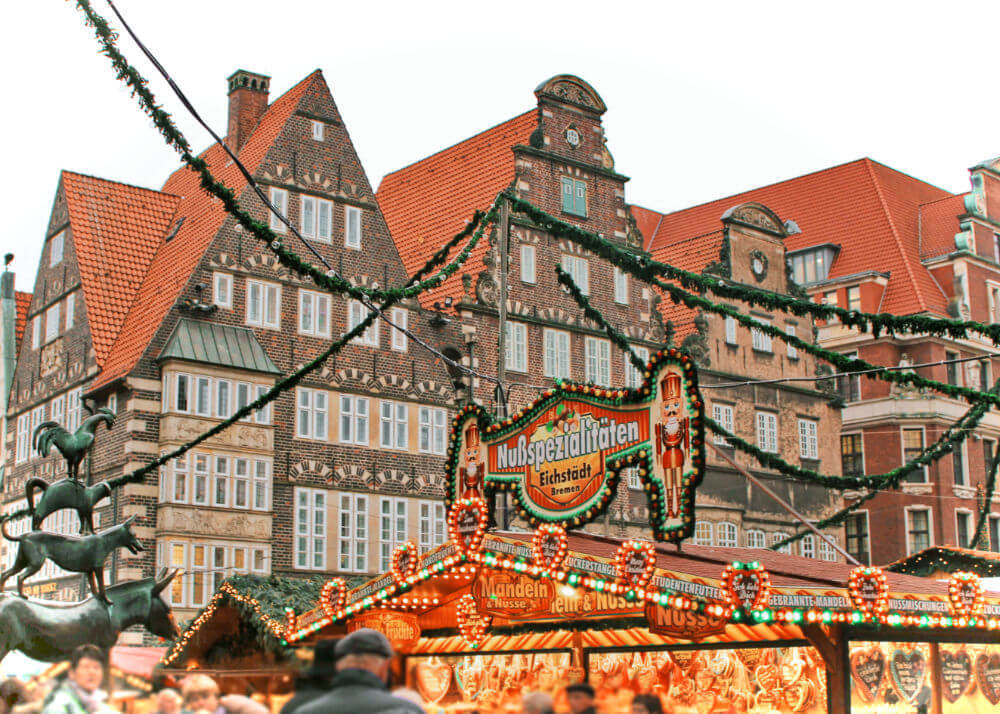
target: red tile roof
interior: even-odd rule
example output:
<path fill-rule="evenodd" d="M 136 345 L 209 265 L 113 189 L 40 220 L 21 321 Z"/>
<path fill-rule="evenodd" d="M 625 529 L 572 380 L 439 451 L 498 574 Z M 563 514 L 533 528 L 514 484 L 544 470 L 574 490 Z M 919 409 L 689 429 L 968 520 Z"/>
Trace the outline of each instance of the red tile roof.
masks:
<path fill-rule="evenodd" d="M 176 234 L 169 242 L 160 241 L 160 247 L 143 279 L 116 341 L 93 388 L 97 388 L 125 375 L 134 367 L 228 215 L 219 201 L 213 198 L 200 187 L 198 176 L 192 171 L 183 167 L 171 174 L 162 191 L 180 197 L 176 215 L 185 219 Z M 251 173 L 255 172 L 271 146 L 309 88 L 315 82 L 325 82 L 320 71 L 316 70 L 272 103 L 239 153 L 240 160 Z M 216 143 L 200 155 L 208 162 L 215 177 L 240 194 L 247 184 L 235 164 L 230 162 L 221 146 Z"/>
<path fill-rule="evenodd" d="M 489 208 L 497 194 L 514 181 L 513 146 L 527 143 L 530 135 L 537 125 L 537 112 L 533 109 L 384 177 L 377 191 L 377 199 L 408 275 L 417 272 L 440 246 L 463 229 L 475 210 Z M 487 247 L 484 239 L 459 272 L 438 289 L 423 294 L 420 299 L 427 307 L 447 296 L 457 299 L 462 295 L 461 274 L 475 274 L 483 270 L 482 257 Z"/>
<path fill-rule="evenodd" d="M 63 171 L 62 186 L 68 209 L 73 243 L 78 261 L 84 300 L 98 364 L 103 365 L 131 306 L 138 288 L 170 224 L 178 203 L 177 197 L 156 191 L 89 176 Z"/>
<path fill-rule="evenodd" d="M 964 202 L 965 194 L 950 196 L 934 202 L 923 204 L 920 208 L 920 254 L 922 258 L 929 258 L 949 254 L 956 250 L 954 238 L 959 231 L 959 225 L 957 217 L 966 213 Z"/>
<path fill-rule="evenodd" d="M 918 213 L 921 205 L 947 198 L 952 194 L 866 158 L 661 216 L 657 229 L 652 234 L 644 233 L 648 249 L 661 258 L 674 256 L 669 248 L 682 240 L 719 230 L 719 218 L 727 209 L 748 201 L 760 202 L 773 210 L 784 220 L 794 220 L 803 232 L 786 239 L 787 249 L 794 250 L 825 243 L 840 244 L 842 248 L 830 271 L 830 278 L 842 277 L 874 269 L 892 273 L 881 310 L 901 315 L 928 312 L 946 315 L 947 298 L 920 260 L 918 242 Z M 652 219 L 648 215 L 640 225 L 649 225 Z"/>
<path fill-rule="evenodd" d="M 15 330 L 16 340 L 15 354 L 19 354 L 21 342 L 25 330 L 27 319 L 27 315 L 32 299 L 32 293 L 24 292 L 15 290 L 16 316 Z"/>
<path fill-rule="evenodd" d="M 716 232 L 684 239 L 655 251 L 653 255 L 654 259 L 691 272 L 700 272 L 711 263 L 719 259 L 723 233 L 720 229 Z M 675 304 L 664 292 L 664 296 L 659 306 L 663 319 L 672 323 L 675 329 L 674 341 L 677 345 L 689 334 L 695 331 L 693 321 L 695 311 L 680 303 Z"/>

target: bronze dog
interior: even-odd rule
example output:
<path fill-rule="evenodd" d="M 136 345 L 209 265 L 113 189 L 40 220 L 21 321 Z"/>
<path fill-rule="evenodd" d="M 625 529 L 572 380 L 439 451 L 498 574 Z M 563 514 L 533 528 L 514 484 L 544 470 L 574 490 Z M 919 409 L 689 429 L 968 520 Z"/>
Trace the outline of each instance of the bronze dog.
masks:
<path fill-rule="evenodd" d="M 37 530 L 15 537 L 8 534 L 5 520 L 0 525 L 0 531 L 6 539 L 20 543 L 12 566 L 0 576 L 0 591 L 10 576 L 20 572 L 17 579 L 18 593 L 24 598 L 23 585 L 25 580 L 40 570 L 47 558 L 67 571 L 87 573 L 92 593 L 99 599 L 110 605 L 105 590 L 103 564 L 109 554 L 117 548 L 124 547 L 134 554 L 145 550 L 130 528 L 135 516 L 131 516 L 122 523 L 95 534 L 79 537 L 61 535 Z"/>

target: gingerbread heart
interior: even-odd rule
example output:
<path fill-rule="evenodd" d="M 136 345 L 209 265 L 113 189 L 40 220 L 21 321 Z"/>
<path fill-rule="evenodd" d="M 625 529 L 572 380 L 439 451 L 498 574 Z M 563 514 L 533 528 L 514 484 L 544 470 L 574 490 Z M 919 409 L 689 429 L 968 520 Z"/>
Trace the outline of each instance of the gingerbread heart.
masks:
<path fill-rule="evenodd" d="M 995 653 L 990 655 L 980 654 L 976 659 L 975 668 L 976 680 L 983 695 L 995 706 L 1000 702 L 1000 654 Z"/>
<path fill-rule="evenodd" d="M 336 618 L 336 612 L 343 610 L 346 605 L 346 584 L 343 578 L 332 578 L 325 583 L 321 591 L 320 598 L 320 605 L 328 618 Z"/>
<path fill-rule="evenodd" d="M 534 564 L 540 568 L 553 571 L 561 566 L 567 555 L 567 544 L 566 531 L 561 525 L 543 524 L 536 529 L 532 543 L 532 549 Z"/>
<path fill-rule="evenodd" d="M 654 544 L 645 541 L 629 540 L 622 543 L 617 552 L 615 559 L 615 574 L 633 588 L 643 588 L 650 580 L 655 570 L 656 554 Z"/>
<path fill-rule="evenodd" d="M 860 566 L 851 571 L 849 578 L 848 589 L 851 601 L 854 608 L 874 617 L 882 616 L 888 612 L 888 584 L 886 575 L 881 568 Z"/>
<path fill-rule="evenodd" d="M 695 708 L 698 714 L 711 714 L 715 708 L 716 700 L 716 696 L 714 692 L 708 691 L 698 691 L 695 696 Z"/>
<path fill-rule="evenodd" d="M 432 662 L 420 662 L 415 669 L 416 687 L 424 700 L 434 705 L 446 695 L 450 687 L 452 672 L 451 666 L 443 662 Z"/>
<path fill-rule="evenodd" d="M 867 702 L 874 702 L 878 697 L 883 685 L 887 667 L 885 654 L 878 645 L 873 645 L 869 648 L 858 648 L 850 653 L 850 667 L 852 676 L 855 681 L 862 696 Z"/>
<path fill-rule="evenodd" d="M 781 684 L 786 687 L 799 681 L 802 677 L 804 666 L 804 662 L 797 657 L 793 656 L 792 658 L 787 660 L 780 665 Z"/>
<path fill-rule="evenodd" d="M 955 652 L 948 651 L 942 647 L 940 651 L 942 690 L 943 695 L 949 702 L 954 703 L 968 691 L 972 683 L 973 669 L 972 661 L 968 653 L 963 648 Z"/>
<path fill-rule="evenodd" d="M 419 561 L 419 555 L 416 544 L 411 541 L 397 545 L 393 551 L 390 566 L 391 575 L 398 586 L 406 583 L 408 579 L 414 577 L 418 571 Z"/>
<path fill-rule="evenodd" d="M 732 608 L 740 608 L 749 611 L 766 607 L 770 596 L 770 579 L 767 570 L 757 562 L 751 563 L 733 562 L 724 569 L 721 580 L 722 588 Z"/>
<path fill-rule="evenodd" d="M 780 688 L 780 674 L 778 666 L 771 664 L 758 665 L 754 672 L 754 678 L 759 688 L 766 691 L 771 691 Z"/>
<path fill-rule="evenodd" d="M 794 712 L 803 712 L 809 707 L 813 700 L 815 692 L 815 688 L 812 682 L 807 679 L 800 679 L 785 688 L 783 693 L 785 702 L 790 709 Z"/>
<path fill-rule="evenodd" d="M 909 651 L 898 649 L 892 653 L 890 660 L 890 680 L 894 689 L 899 695 L 903 701 L 912 702 L 923 687 L 927 671 L 927 662 L 921 650 L 915 649 Z"/>
<path fill-rule="evenodd" d="M 467 557 L 477 555 L 483 542 L 488 519 L 488 509 L 484 500 L 480 498 L 469 498 L 457 501 L 453 506 L 448 516 L 448 528 L 450 537 L 460 552 Z"/>
<path fill-rule="evenodd" d="M 981 612 L 983 603 L 983 589 L 978 575 L 970 572 L 958 571 L 952 574 L 949 583 L 949 602 L 953 614 L 957 617 L 970 617 Z"/>

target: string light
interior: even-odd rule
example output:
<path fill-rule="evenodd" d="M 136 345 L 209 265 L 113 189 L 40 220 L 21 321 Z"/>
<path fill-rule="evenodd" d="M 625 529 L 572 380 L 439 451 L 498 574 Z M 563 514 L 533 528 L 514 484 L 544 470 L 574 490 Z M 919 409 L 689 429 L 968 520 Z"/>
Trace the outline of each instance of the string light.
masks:
<path fill-rule="evenodd" d="M 477 559 L 482 547 L 488 521 L 488 508 L 486 502 L 480 498 L 468 498 L 457 501 L 452 507 L 448 515 L 448 531 L 460 554 L 471 560 Z"/>
<path fill-rule="evenodd" d="M 532 550 L 534 565 L 547 572 L 553 573 L 561 567 L 568 553 L 568 547 L 567 536 L 565 528 L 557 524 L 542 524 L 536 530 L 532 542 Z"/>
<path fill-rule="evenodd" d="M 346 583 L 343 578 L 332 578 L 325 583 L 321 591 L 319 603 L 324 613 L 327 617 L 333 617 L 337 611 L 342 611 L 346 603 L 347 592 Z"/>
<path fill-rule="evenodd" d="M 616 576 L 624 581 L 634 590 L 644 589 L 650 581 L 655 571 L 656 557 L 655 546 L 650 542 L 635 540 L 627 540 L 621 544 L 616 552 L 614 566 Z"/>
<path fill-rule="evenodd" d="M 407 541 L 396 546 L 392 554 L 390 565 L 390 573 L 393 580 L 397 585 L 403 585 L 415 579 L 420 559 L 416 544 L 412 541 Z"/>
<path fill-rule="evenodd" d="M 881 568 L 873 566 L 860 566 L 853 569 L 849 575 L 848 588 L 850 599 L 855 608 L 863 613 L 867 618 L 881 619 L 889 612 L 888 594 L 888 582 L 886 574 Z"/>
<path fill-rule="evenodd" d="M 949 604 L 954 617 L 969 618 L 982 612 L 984 599 L 983 588 L 979 576 L 974 573 L 965 571 L 958 571 L 953 573 L 949 581 Z"/>
<path fill-rule="evenodd" d="M 746 563 L 735 561 L 725 567 L 721 576 L 721 587 L 727 598 L 730 612 L 742 608 L 746 613 L 767 608 L 772 590 L 769 572 L 757 561 Z"/>

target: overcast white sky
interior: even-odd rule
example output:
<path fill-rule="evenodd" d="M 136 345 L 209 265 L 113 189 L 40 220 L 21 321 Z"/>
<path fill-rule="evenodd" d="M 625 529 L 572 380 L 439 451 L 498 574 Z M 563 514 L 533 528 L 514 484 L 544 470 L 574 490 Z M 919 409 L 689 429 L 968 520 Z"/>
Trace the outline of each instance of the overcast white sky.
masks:
<path fill-rule="evenodd" d="M 225 131 L 226 77 L 239 67 L 271 75 L 273 99 L 315 68 L 322 68 L 374 187 L 387 173 L 534 106 L 533 87 L 555 73 L 575 73 L 592 83 L 610 106 L 604 123 L 617 169 L 630 177 L 628 201 L 660 210 L 673 210 L 866 156 L 958 193 L 968 189 L 967 167 L 1000 153 L 1000 93 L 995 90 L 1000 2 L 648 2 L 377 2 L 354 3 L 258 0 L 119 0 L 119 8 L 221 135 Z M 0 249 L 16 253 L 17 288 L 31 290 L 40 247 L 61 168 L 158 189 L 178 161 L 112 73 L 73 2 L 34 0 L 12 6 L 0 32 L 3 106 L 0 116 L 6 169 L 1 180 L 8 209 Z M 153 88 L 198 149 L 209 143 L 158 79 Z M 125 37 L 122 50 L 151 80 L 154 72 Z M 104 0 L 92 0 L 100 13 L 111 16 Z"/>

